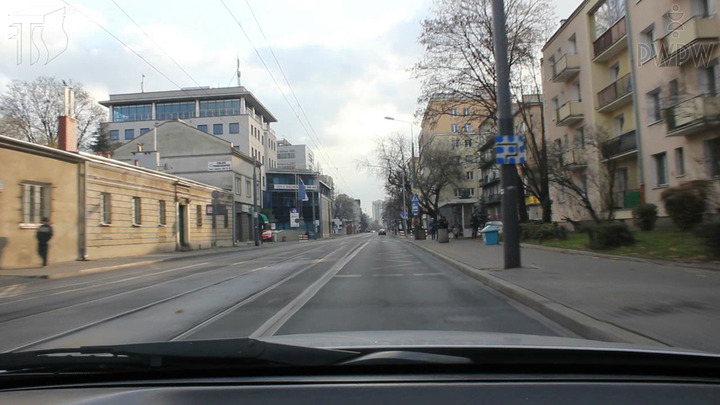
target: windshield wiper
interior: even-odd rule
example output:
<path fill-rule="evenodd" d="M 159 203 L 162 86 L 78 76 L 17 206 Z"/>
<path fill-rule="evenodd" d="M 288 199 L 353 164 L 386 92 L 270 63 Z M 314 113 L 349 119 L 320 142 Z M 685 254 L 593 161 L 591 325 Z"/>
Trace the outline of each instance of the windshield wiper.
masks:
<path fill-rule="evenodd" d="M 327 349 L 271 343 L 248 338 L 232 339 L 169 342 L 98 346 L 87 346 L 76 348 L 43 350 L 0 354 L 0 371 L 4 373 L 22 371 L 37 371 L 41 370 L 50 372 L 88 370 L 102 370 L 107 371 L 133 369 L 162 368 L 161 369 L 218 366 L 318 366 L 334 364 L 357 356 L 359 352 Z"/>

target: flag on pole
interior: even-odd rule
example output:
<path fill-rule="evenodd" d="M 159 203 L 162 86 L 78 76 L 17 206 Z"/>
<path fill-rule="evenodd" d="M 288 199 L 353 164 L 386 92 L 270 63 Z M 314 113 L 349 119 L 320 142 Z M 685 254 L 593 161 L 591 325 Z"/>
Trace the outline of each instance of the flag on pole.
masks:
<path fill-rule="evenodd" d="M 308 195 L 307 195 L 306 191 L 306 187 L 304 183 L 300 177 L 298 182 L 299 188 L 299 197 L 301 201 L 309 201 Z"/>

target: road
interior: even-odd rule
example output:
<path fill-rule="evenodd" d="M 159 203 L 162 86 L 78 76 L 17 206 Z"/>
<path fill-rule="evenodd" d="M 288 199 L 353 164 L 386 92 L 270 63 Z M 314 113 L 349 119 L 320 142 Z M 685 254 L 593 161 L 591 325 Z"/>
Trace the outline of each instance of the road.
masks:
<path fill-rule="evenodd" d="M 206 256 L 71 278 L 43 280 L 0 288 L 0 352 L 90 345 L 295 334 L 349 331 L 401 330 L 443 330 L 517 333 L 553 336 L 573 336 L 565 330 L 539 315 L 463 275 L 403 240 L 390 236 L 363 234 L 256 251 L 247 251 Z"/>

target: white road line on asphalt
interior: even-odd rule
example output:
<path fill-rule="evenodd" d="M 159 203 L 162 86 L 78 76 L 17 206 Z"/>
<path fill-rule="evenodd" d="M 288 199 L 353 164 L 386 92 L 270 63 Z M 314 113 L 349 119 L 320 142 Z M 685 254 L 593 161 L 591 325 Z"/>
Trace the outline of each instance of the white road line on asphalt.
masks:
<path fill-rule="evenodd" d="M 376 267 L 371 269 L 372 270 L 382 270 L 397 267 L 402 267 L 414 265 L 418 264 L 422 264 L 422 262 L 408 262 L 404 263 L 395 265 L 387 266 Z"/>
<path fill-rule="evenodd" d="M 364 248 L 371 242 L 368 240 L 336 262 L 322 277 L 306 289 L 282 309 L 262 325 L 248 337 L 253 338 L 257 338 L 263 336 L 271 336 L 275 333 L 301 308 L 328 282 L 348 263 Z"/>
<path fill-rule="evenodd" d="M 14 296 L 18 295 L 24 290 L 25 286 L 22 284 L 15 284 L 7 287 L 0 291 L 0 298 L 5 298 Z"/>
<path fill-rule="evenodd" d="M 374 274 L 373 277 L 401 277 L 404 275 L 402 274 Z"/>
<path fill-rule="evenodd" d="M 443 273 L 414 273 L 413 276 L 439 276 L 444 275 Z"/>
<path fill-rule="evenodd" d="M 361 275 L 355 274 L 346 274 L 342 275 L 335 275 L 335 277 L 342 278 L 350 278 L 361 277 Z"/>

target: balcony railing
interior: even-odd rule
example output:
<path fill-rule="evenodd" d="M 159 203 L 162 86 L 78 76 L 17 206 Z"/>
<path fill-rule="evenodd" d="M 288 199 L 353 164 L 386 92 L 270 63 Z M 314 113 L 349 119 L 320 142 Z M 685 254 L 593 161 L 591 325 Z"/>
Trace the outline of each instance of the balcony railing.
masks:
<path fill-rule="evenodd" d="M 479 162 L 481 167 L 483 167 L 495 163 L 496 157 L 494 150 L 490 153 L 486 153 L 480 156 Z"/>
<path fill-rule="evenodd" d="M 641 204 L 641 190 L 628 190 L 626 191 L 621 191 L 616 193 L 615 198 L 615 202 L 616 208 L 621 209 L 630 209 L 635 207 Z"/>
<path fill-rule="evenodd" d="M 582 103 L 579 101 L 568 101 L 563 105 L 556 110 L 556 126 L 565 126 L 570 125 L 579 121 L 583 119 L 583 112 Z"/>
<path fill-rule="evenodd" d="M 715 124 L 720 124 L 720 96 L 712 95 L 700 95 L 677 104 L 666 109 L 666 114 L 668 130 L 667 136 L 679 136 L 690 135 L 707 129 L 708 125 Z"/>
<path fill-rule="evenodd" d="M 720 22 L 717 15 L 707 16 L 700 15 L 691 18 L 670 32 L 664 37 L 657 40 L 659 51 L 658 56 L 660 65 L 665 66 L 679 66 L 690 61 L 697 61 L 708 60 L 713 51 L 714 44 L 720 43 Z"/>
<path fill-rule="evenodd" d="M 553 66 L 553 75 L 552 82 L 564 82 L 575 76 L 580 70 L 580 65 L 579 56 L 576 54 L 564 54 L 561 58 L 557 60 Z"/>
<path fill-rule="evenodd" d="M 620 20 L 593 42 L 595 60 L 609 58 L 615 55 L 602 55 L 622 39 L 624 39 L 627 33 L 626 20 L 624 16 Z M 620 46 L 618 49 L 622 49 Z"/>
<path fill-rule="evenodd" d="M 492 194 L 487 197 L 487 203 L 497 203 L 501 201 L 501 195 L 499 194 Z"/>
<path fill-rule="evenodd" d="M 608 111 L 627 103 L 621 103 L 620 100 L 624 97 L 631 94 L 633 90 L 631 75 L 628 74 L 618 79 L 610 85 L 598 93 L 598 109 Z M 629 97 L 624 99 L 628 103 L 632 101 Z"/>
<path fill-rule="evenodd" d="M 603 142 L 602 147 L 602 155 L 603 159 L 610 159 L 616 156 L 635 151 L 637 151 L 637 143 L 635 131 L 631 131 L 610 140 Z"/>
<path fill-rule="evenodd" d="M 567 151 L 562 154 L 562 165 L 565 167 L 583 167 L 587 165 L 587 155 L 585 149 L 576 149 Z"/>

